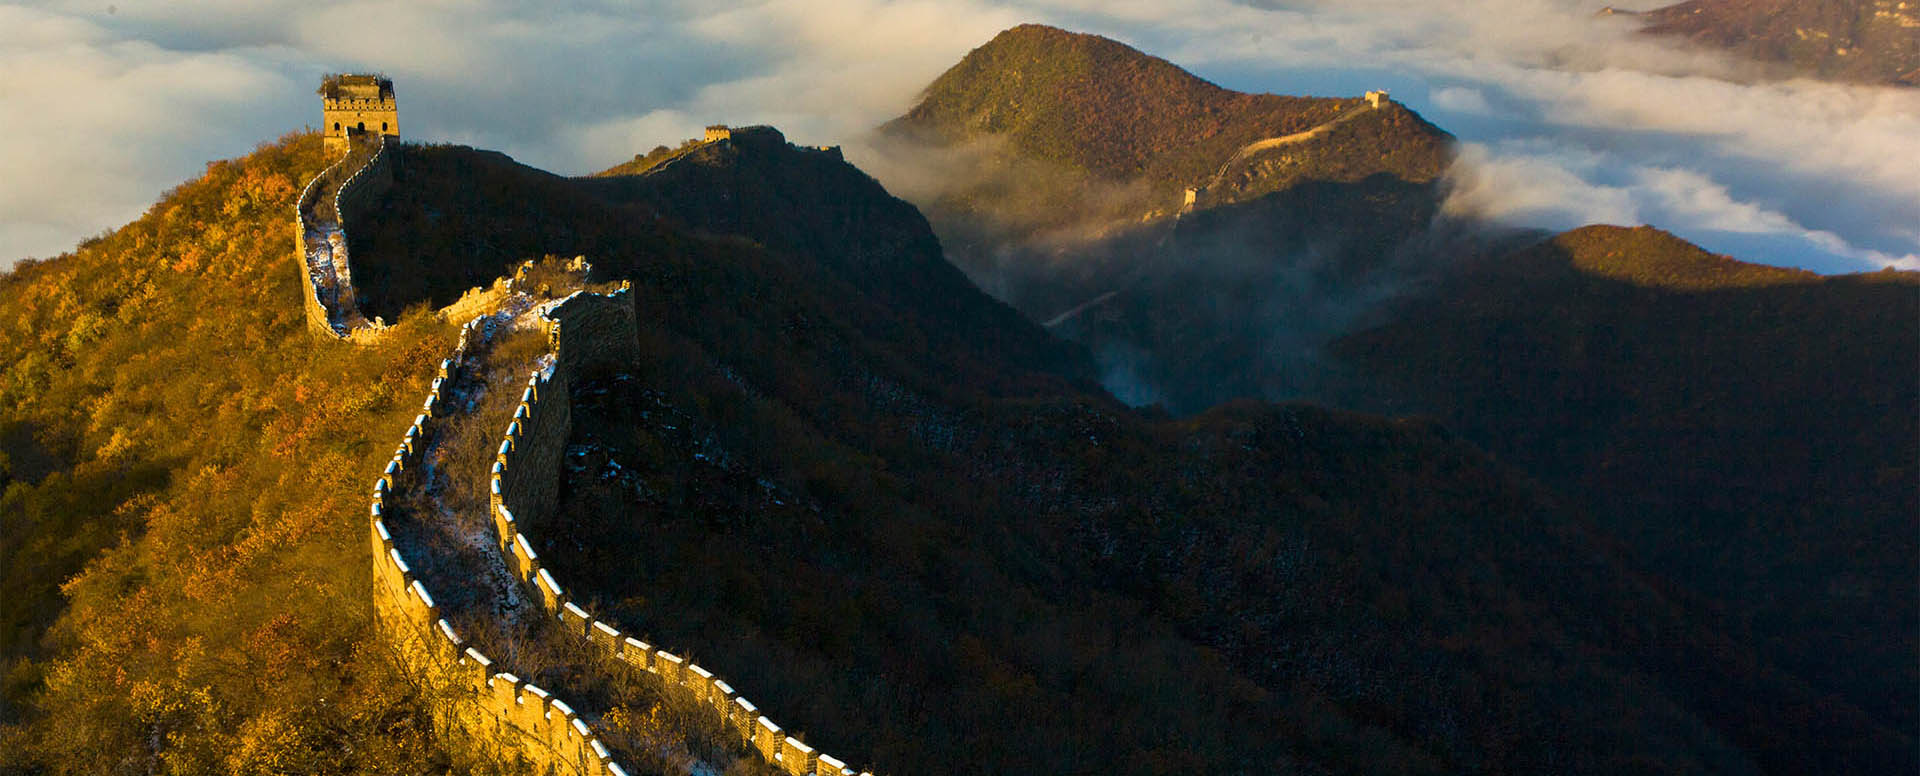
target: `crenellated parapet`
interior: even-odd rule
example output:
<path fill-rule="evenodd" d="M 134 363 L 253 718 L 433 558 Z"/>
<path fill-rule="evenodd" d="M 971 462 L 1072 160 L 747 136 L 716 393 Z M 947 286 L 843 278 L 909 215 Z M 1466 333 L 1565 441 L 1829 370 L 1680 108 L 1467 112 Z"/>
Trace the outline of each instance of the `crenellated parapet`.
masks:
<path fill-rule="evenodd" d="M 402 473 L 420 464 L 436 419 L 449 408 L 442 389 L 450 385 L 481 322 L 477 318 L 466 326 L 451 358 L 445 360 L 425 402 L 374 486 L 370 508 L 369 539 L 372 552 L 375 608 L 386 630 L 416 672 L 446 704 L 434 709 L 441 727 L 461 731 L 480 751 L 545 772 L 591 776 L 626 776 L 587 722 L 572 707 L 545 690 L 510 673 L 494 671 L 495 662 L 464 640 L 442 614 L 427 586 L 404 558 L 385 522 L 384 507 L 394 496 Z"/>
<path fill-rule="evenodd" d="M 724 727 L 768 763 L 792 776 L 869 776 L 795 738 L 715 673 L 677 654 L 635 638 L 589 612 L 571 597 L 525 534 L 527 523 L 538 523 L 553 512 L 566 442 L 571 428 L 570 382 L 585 369 L 630 363 L 637 338 L 636 313 L 629 283 L 612 294 L 577 293 L 545 309 L 542 319 L 551 348 L 544 364 L 530 375 L 522 390 L 521 400 L 497 448 L 489 480 L 490 506 L 497 547 L 508 567 L 565 633 L 613 660 L 658 678 L 667 693 L 714 712 Z"/>

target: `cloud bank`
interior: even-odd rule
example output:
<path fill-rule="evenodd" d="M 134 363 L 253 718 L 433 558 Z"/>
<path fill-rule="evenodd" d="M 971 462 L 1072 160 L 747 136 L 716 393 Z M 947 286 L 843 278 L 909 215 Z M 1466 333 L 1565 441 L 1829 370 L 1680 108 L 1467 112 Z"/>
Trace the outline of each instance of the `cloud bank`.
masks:
<path fill-rule="evenodd" d="M 774 0 L 723 9 L 688 1 L 527 4 L 466 0 L 399 5 L 365 2 L 125 2 L 0 5 L 0 114 L 10 117 L 11 142 L 0 147 L 0 261 L 57 254 L 87 236 L 126 222 L 209 159 L 229 157 L 319 119 L 312 86 L 324 71 L 378 70 L 396 78 L 409 138 L 488 146 L 561 174 L 593 171 L 690 136 L 708 122 L 777 124 L 799 143 L 844 142 L 902 111 L 932 77 L 1003 28 L 1031 20 L 1117 37 L 1231 88 L 1301 94 L 1353 94 L 1380 86 L 1465 141 L 1450 209 L 1529 226 L 1561 228 L 1589 222 L 1650 223 L 1743 259 L 1834 272 L 1920 264 L 1920 92 L 1797 81 L 1754 83 L 1740 63 L 1635 37 L 1623 21 L 1591 18 L 1601 3 L 1584 0 L 1438 0 L 1413 6 L 1396 0 L 1194 1 Z"/>

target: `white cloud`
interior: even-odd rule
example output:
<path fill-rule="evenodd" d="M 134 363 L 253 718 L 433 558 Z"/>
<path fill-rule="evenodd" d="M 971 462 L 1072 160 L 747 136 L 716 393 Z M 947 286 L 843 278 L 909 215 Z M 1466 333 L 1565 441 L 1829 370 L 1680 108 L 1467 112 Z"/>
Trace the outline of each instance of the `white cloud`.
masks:
<path fill-rule="evenodd" d="M 1460 158 L 1450 175 L 1451 194 L 1446 209 L 1454 215 L 1490 219 L 1520 225 L 1565 229 L 1589 223 L 1639 225 L 1639 212 L 1631 192 L 1627 188 L 1592 182 L 1588 175 L 1600 164 L 1600 157 L 1590 154 L 1577 158 L 1551 156 L 1551 149 L 1537 148 L 1531 151 L 1510 145 L 1502 151 L 1481 144 L 1467 143 L 1461 147 Z"/>
<path fill-rule="evenodd" d="M 414 4 L 275 0 L 132 4 L 111 14 L 93 1 L 0 7 L 0 113 L 11 117 L 12 140 L 0 152 L 0 257 L 55 254 L 86 235 L 123 223 L 210 158 L 231 156 L 318 118 L 310 84 L 325 70 L 379 69 L 397 78 L 408 136 L 484 145 L 563 174 L 596 170 L 689 135 L 709 121 L 776 123 L 798 142 L 844 142 L 905 109 L 918 90 L 961 55 L 1013 23 L 1039 21 L 1115 36 L 1237 89 L 1346 95 L 1381 86 L 1470 142 L 1453 207 L 1538 226 L 1571 226 L 1586 220 L 1649 221 L 1699 241 L 1732 234 L 1783 241 L 1778 260 L 1835 269 L 1907 261 L 1920 250 L 1920 93 L 1798 81 L 1756 85 L 1731 81 L 1751 69 L 1716 55 L 1682 50 L 1628 34 L 1629 22 L 1591 19 L 1602 0 L 1440 0 L 1411 6 L 1399 0 L 1125 0 L 766 0 L 742 6 L 663 0 L 633 6 L 597 0 L 531 5 L 495 0 L 443 0 Z"/>
<path fill-rule="evenodd" d="M 1494 111 L 1483 93 L 1476 89 L 1455 86 L 1436 89 L 1432 92 L 1430 100 L 1436 107 L 1457 113 L 1474 114 L 1492 114 Z"/>
<path fill-rule="evenodd" d="M 249 123 L 249 112 L 274 105 L 290 106 L 312 90 L 297 87 L 273 58 L 254 52 L 197 52 L 168 50 L 145 41 L 121 39 L 93 21 L 0 5 L 0 114 L 7 117 L 8 141 L 0 147 L 0 257 L 55 254 L 83 237 L 132 218 L 148 206 L 158 191 L 197 172 L 207 159 L 236 155 L 280 132 L 236 136 L 223 128 Z"/>

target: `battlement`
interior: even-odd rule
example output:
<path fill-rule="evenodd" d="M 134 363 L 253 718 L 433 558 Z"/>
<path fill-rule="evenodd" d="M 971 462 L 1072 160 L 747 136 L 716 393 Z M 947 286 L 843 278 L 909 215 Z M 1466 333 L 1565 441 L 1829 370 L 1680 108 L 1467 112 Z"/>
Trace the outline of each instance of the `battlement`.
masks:
<path fill-rule="evenodd" d="M 714 142 L 722 140 L 747 141 L 766 143 L 786 143 L 786 137 L 776 128 L 769 125 L 756 125 L 741 127 L 736 127 L 725 125 L 711 125 L 705 129 L 704 142 Z M 819 150 L 828 150 L 825 146 Z"/>
<path fill-rule="evenodd" d="M 553 694 L 513 674 L 496 670 L 495 662 L 463 639 L 442 613 L 427 585 L 403 554 L 387 524 L 386 505 L 402 485 L 401 474 L 422 464 L 433 423 L 453 410 L 442 390 L 455 378 L 469 346 L 480 332 L 478 317 L 465 326 L 450 359 L 443 360 L 425 402 L 373 488 L 368 525 L 373 572 L 375 612 L 412 670 L 440 697 L 452 702 L 432 707 L 443 730 L 456 731 L 484 757 L 539 772 L 572 776 L 627 776 L 585 718 Z"/>

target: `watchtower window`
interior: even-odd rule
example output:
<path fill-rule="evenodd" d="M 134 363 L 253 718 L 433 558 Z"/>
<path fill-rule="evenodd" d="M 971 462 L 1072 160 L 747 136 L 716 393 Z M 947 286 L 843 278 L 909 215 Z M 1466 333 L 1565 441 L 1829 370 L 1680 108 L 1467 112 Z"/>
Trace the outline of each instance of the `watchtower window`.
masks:
<path fill-rule="evenodd" d="M 341 131 L 342 127 L 341 122 L 335 122 L 334 129 L 336 132 Z"/>
<path fill-rule="evenodd" d="M 366 127 L 364 121 L 358 123 L 358 130 L 364 131 Z"/>
<path fill-rule="evenodd" d="M 388 122 L 382 122 L 381 126 L 381 130 L 384 134 L 388 129 Z"/>

